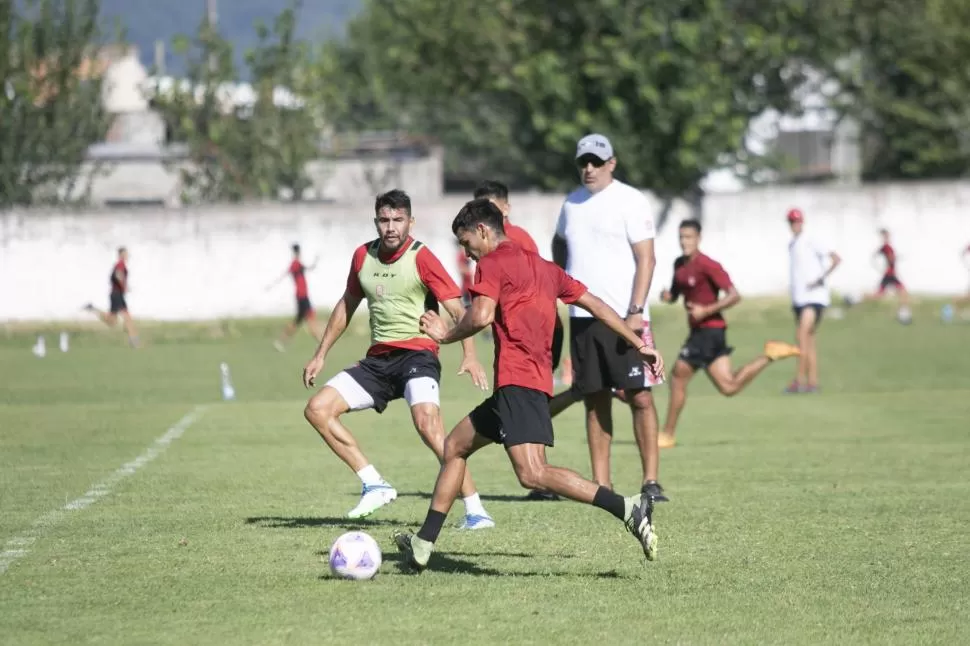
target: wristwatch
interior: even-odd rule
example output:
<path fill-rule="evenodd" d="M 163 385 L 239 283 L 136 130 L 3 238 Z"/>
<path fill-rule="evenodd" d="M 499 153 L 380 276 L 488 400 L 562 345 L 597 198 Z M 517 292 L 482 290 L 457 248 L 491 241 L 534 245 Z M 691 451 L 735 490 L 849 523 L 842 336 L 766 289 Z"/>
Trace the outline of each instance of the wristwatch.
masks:
<path fill-rule="evenodd" d="M 641 314 L 645 311 L 643 306 L 637 306 L 631 305 L 628 309 L 628 315 L 632 315 Z"/>

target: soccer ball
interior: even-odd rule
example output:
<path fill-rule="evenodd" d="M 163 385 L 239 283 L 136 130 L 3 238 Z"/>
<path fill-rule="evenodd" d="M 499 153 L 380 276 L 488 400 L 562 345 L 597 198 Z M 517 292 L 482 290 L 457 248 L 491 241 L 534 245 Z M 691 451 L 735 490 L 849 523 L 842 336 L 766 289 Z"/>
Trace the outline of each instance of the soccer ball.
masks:
<path fill-rule="evenodd" d="M 912 321 L 912 313 L 909 307 L 903 306 L 898 309 L 897 316 L 897 321 L 904 325 L 909 325 Z"/>
<path fill-rule="evenodd" d="M 377 574 L 382 562 L 382 553 L 378 544 L 371 536 L 364 532 L 352 531 L 339 536 L 333 544 L 329 553 L 329 563 L 331 571 L 336 577 L 355 580 L 367 580 L 372 578 Z"/>

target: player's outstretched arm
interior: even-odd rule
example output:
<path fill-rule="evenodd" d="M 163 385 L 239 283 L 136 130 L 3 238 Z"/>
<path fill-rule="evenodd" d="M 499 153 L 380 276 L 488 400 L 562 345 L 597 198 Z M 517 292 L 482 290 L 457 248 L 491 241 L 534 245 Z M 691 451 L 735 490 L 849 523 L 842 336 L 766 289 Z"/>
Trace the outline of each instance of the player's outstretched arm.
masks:
<path fill-rule="evenodd" d="M 612 308 L 596 296 L 587 291 L 578 299 L 573 304 L 585 310 L 601 321 L 635 348 L 658 376 L 662 377 L 664 373 L 663 360 L 659 352 L 647 346 L 636 332 L 631 329 L 624 320 L 615 313 Z"/>
<path fill-rule="evenodd" d="M 469 374 L 474 384 L 484 390 L 488 390 L 488 381 L 484 369 L 478 359 L 472 335 L 462 340 L 463 357 L 458 374 Z M 441 306 L 448 312 L 454 323 L 459 324 L 466 312 L 459 298 L 446 300 L 441 302 Z"/>
<path fill-rule="evenodd" d="M 473 336 L 490 325 L 494 319 L 497 302 L 486 296 L 475 295 L 472 305 L 465 313 L 456 326 L 449 330 L 447 325 L 436 313 L 429 311 L 422 316 L 420 323 L 420 330 L 440 344 L 450 344 Z"/>
<path fill-rule="evenodd" d="M 362 299 L 348 290 L 343 295 L 336 305 L 328 321 L 322 338 L 313 356 L 304 369 L 303 379 L 305 387 L 309 388 L 314 385 L 315 378 L 323 368 L 327 354 L 346 329 L 353 315 L 356 311 Z"/>

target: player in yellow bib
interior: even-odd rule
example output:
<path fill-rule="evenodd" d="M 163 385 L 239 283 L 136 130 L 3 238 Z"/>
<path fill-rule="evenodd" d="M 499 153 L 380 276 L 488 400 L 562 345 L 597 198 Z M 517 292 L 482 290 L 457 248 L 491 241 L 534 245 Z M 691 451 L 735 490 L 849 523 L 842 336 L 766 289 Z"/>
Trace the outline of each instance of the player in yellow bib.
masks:
<path fill-rule="evenodd" d="M 428 247 L 410 237 L 413 220 L 408 194 L 396 189 L 378 196 L 375 205 L 378 239 L 360 246 L 354 254 L 345 292 L 332 313 L 317 351 L 305 367 L 303 378 L 306 388 L 313 386 L 317 376 L 323 369 L 328 352 L 341 335 L 363 299 L 367 299 L 370 316 L 371 345 L 364 359 L 334 376 L 309 400 L 304 414 L 332 450 L 360 477 L 363 487 L 359 504 L 347 514 L 351 518 L 366 517 L 397 498 L 397 491 L 386 481 L 364 455 L 355 439 L 339 419 L 346 412 L 372 408 L 380 414 L 392 400 L 404 398 L 410 407 L 414 426 L 427 446 L 443 461 L 445 434 L 440 414 L 439 388 L 441 371 L 437 343 L 419 330 L 421 316 L 438 302 L 456 322 L 464 315 L 459 288 Z M 462 529 L 485 529 L 495 524 L 483 506 L 467 471 L 461 489 L 466 511 Z M 463 358 L 458 374 L 469 374 L 473 382 L 483 390 L 489 388 L 486 374 L 476 357 L 471 338 L 463 344 Z"/>

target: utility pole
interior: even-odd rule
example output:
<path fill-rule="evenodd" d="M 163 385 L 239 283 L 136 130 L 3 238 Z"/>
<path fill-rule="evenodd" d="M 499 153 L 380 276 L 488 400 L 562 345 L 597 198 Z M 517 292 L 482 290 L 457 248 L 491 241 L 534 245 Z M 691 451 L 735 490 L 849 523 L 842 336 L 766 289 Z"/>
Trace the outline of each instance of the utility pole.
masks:
<path fill-rule="evenodd" d="M 206 21 L 208 26 L 213 32 L 217 29 L 218 19 L 218 15 L 217 0 L 205 0 L 206 14 Z M 210 53 L 209 62 L 210 73 L 215 73 L 218 64 L 215 55 Z"/>

